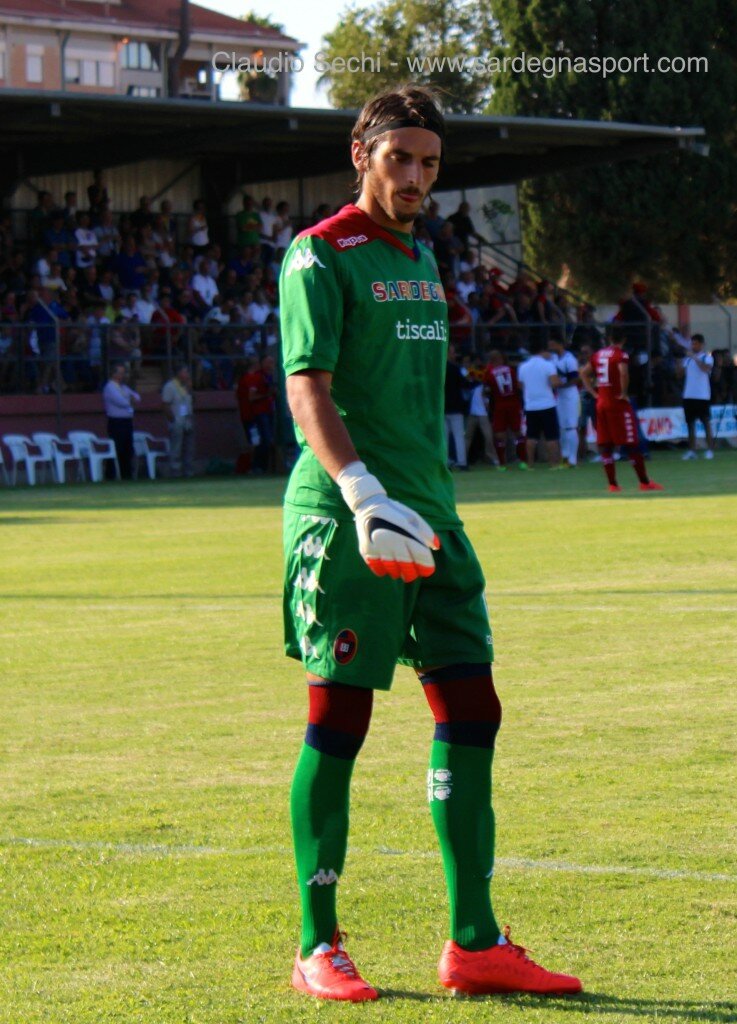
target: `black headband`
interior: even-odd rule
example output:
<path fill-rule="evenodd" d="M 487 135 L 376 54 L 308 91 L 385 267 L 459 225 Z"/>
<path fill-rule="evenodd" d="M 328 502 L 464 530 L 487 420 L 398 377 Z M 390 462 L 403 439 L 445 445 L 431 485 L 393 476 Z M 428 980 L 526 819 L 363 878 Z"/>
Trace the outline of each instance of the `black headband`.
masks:
<path fill-rule="evenodd" d="M 421 123 L 417 118 L 408 118 L 397 119 L 374 126 L 366 130 L 362 135 L 360 141 L 365 143 L 372 138 L 385 132 L 402 128 L 413 127 L 421 128 L 433 132 L 443 141 L 443 137 L 440 131 L 433 127 L 425 123 Z"/>

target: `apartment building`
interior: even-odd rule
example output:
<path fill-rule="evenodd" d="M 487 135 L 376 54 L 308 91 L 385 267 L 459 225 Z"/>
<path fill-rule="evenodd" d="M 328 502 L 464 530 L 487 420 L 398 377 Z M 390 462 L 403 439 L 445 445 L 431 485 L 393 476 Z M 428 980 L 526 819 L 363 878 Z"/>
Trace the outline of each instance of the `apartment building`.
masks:
<path fill-rule="evenodd" d="M 0 89 L 47 91 L 156 98 L 169 96 L 169 67 L 180 37 L 180 8 L 178 2 L 159 4 L 144 0 L 0 0 Z M 298 41 L 277 31 L 189 4 L 190 37 L 179 67 L 177 97 L 216 101 L 219 97 L 219 72 L 213 69 L 213 57 L 219 70 L 257 69 L 243 81 L 244 98 L 287 106 L 291 81 L 291 65 L 301 46 Z"/>

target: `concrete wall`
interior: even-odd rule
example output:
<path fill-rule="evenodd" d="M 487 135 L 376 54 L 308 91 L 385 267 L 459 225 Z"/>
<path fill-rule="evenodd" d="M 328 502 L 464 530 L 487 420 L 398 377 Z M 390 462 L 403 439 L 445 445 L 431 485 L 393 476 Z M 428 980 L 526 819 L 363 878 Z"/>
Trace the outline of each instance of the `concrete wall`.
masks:
<path fill-rule="evenodd" d="M 71 430 L 90 430 L 101 436 L 106 436 L 106 418 L 103 411 L 102 396 L 97 394 L 61 395 L 61 419 L 57 414 L 55 396 L 4 396 L 0 405 L 0 435 L 18 433 L 29 436 L 35 432 L 53 432 L 64 436 Z M 234 392 L 195 392 L 196 459 L 198 470 L 203 471 L 210 459 L 236 460 L 245 447 L 245 441 Z M 134 417 L 134 429 L 146 431 L 158 436 L 167 436 L 168 430 L 159 394 L 144 394 Z"/>
<path fill-rule="evenodd" d="M 132 211 L 138 207 L 140 196 L 145 194 L 151 196 L 157 193 L 187 168 L 190 162 L 186 160 L 164 160 L 159 159 L 118 166 L 105 171 L 104 180 L 114 211 Z M 76 190 L 81 207 L 86 204 L 87 188 L 92 182 L 92 170 L 50 175 L 38 175 L 28 179 L 37 190 L 49 190 L 58 204 L 62 204 L 65 191 Z M 165 191 L 155 205 L 157 209 L 160 199 L 169 199 L 172 203 L 174 212 L 191 213 L 193 199 L 199 195 L 201 186 L 201 175 L 199 167 L 193 167 L 186 175 Z M 33 208 L 36 204 L 36 191 L 24 183 L 16 191 L 10 201 L 10 208 L 20 210 Z M 104 166 L 104 153 L 100 153 L 100 162 Z"/>

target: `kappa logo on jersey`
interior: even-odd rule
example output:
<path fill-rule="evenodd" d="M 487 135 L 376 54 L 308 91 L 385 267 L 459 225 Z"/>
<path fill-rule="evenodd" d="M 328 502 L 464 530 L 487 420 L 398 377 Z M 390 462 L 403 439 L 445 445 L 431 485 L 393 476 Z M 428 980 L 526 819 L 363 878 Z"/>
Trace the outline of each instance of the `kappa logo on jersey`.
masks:
<path fill-rule="evenodd" d="M 375 281 L 370 284 L 374 300 L 378 302 L 397 301 L 431 301 L 444 302 L 446 297 L 442 285 L 434 281 L 401 280 L 391 281 Z"/>
<path fill-rule="evenodd" d="M 337 663 L 341 665 L 347 665 L 353 660 L 357 652 L 358 640 L 355 632 L 349 629 L 343 629 L 337 636 L 333 645 L 333 654 Z"/>
<path fill-rule="evenodd" d="M 321 867 L 312 878 L 308 880 L 306 884 L 310 886 L 315 883 L 319 886 L 334 884 L 338 883 L 338 875 L 331 867 L 327 872 Z"/>
<path fill-rule="evenodd" d="M 427 773 L 427 794 L 429 803 L 435 800 L 445 801 L 449 799 L 452 789 L 452 772 L 448 769 L 429 769 Z"/>
<path fill-rule="evenodd" d="M 298 250 L 293 256 L 286 273 L 287 278 L 291 275 L 293 271 L 299 271 L 317 266 L 325 270 L 325 266 L 309 247 L 304 250 Z"/>
<path fill-rule="evenodd" d="M 345 238 L 341 238 L 337 239 L 337 244 L 342 248 L 353 247 L 369 241 L 368 237 L 364 234 L 356 236 L 352 236 Z"/>

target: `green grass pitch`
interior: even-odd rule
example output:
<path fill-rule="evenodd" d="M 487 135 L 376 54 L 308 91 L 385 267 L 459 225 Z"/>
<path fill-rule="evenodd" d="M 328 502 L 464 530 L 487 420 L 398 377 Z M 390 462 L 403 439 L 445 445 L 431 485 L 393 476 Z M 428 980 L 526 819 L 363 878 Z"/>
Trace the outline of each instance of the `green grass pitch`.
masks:
<path fill-rule="evenodd" d="M 432 724 L 418 684 L 407 670 L 398 671 L 392 693 L 378 696 L 372 729 L 355 771 L 351 851 L 341 886 L 342 923 L 358 965 L 385 997 L 369 1007 L 314 1003 L 288 988 L 298 926 L 287 812 L 291 771 L 302 739 L 306 703 L 300 668 L 281 656 L 279 507 L 283 481 L 232 479 L 0 490 L 0 1023 L 9 1024 L 259 1024 L 263 1022 L 546 1022 L 737 1022 L 737 453 L 720 452 L 715 462 L 682 463 L 676 454 L 655 456 L 653 472 L 667 492 L 640 495 L 629 466 L 619 467 L 624 493 L 609 497 L 598 465 L 564 473 L 475 470 L 457 478 L 460 508 L 487 575 L 497 651 L 496 680 L 505 709 L 495 765 L 498 865 L 493 887 L 498 915 L 545 966 L 581 974 L 588 991 L 577 999 L 514 997 L 453 1001 L 437 985 L 434 969 L 447 926 L 441 868 L 425 798 L 425 769 Z"/>

